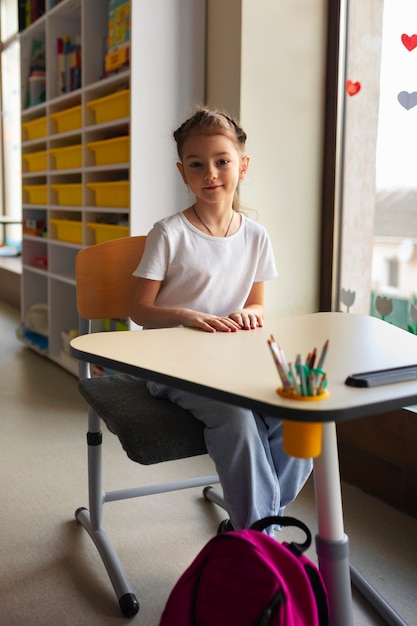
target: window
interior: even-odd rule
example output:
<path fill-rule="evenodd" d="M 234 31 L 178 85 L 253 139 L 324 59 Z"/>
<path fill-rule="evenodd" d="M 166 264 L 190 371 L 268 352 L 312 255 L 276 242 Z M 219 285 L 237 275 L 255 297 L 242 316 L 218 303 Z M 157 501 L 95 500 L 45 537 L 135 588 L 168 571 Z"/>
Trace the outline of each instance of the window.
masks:
<path fill-rule="evenodd" d="M 1 83 L 2 129 L 0 182 L 2 192 L 0 198 L 0 214 L 20 219 L 22 211 L 21 202 L 21 129 L 20 115 L 21 111 L 20 80 L 20 60 L 19 43 L 17 38 L 18 26 L 18 2 L 14 0 L 1 0 L 0 24 L 1 28 Z M 17 225 L 8 225 L 5 229 L 7 243 L 21 247 L 21 227 Z"/>
<path fill-rule="evenodd" d="M 377 304 L 388 301 L 393 313 L 383 318 L 405 329 L 416 326 L 412 319 L 417 301 L 417 184 L 413 143 L 417 128 L 417 28 L 415 18 L 415 0 L 385 0 L 381 3 L 370 0 L 339 0 L 339 13 L 334 16 L 333 29 L 340 25 L 339 42 L 333 44 L 336 49 L 339 44 L 339 62 L 332 75 L 338 77 L 331 87 L 338 95 L 333 104 L 333 138 L 335 142 L 333 183 L 328 178 L 325 184 L 334 186 L 332 209 L 324 213 L 324 219 L 333 211 L 332 231 L 327 234 L 327 244 L 332 252 L 332 275 L 322 290 L 321 309 L 346 310 L 342 294 L 349 294 L 351 312 L 382 316 Z"/>

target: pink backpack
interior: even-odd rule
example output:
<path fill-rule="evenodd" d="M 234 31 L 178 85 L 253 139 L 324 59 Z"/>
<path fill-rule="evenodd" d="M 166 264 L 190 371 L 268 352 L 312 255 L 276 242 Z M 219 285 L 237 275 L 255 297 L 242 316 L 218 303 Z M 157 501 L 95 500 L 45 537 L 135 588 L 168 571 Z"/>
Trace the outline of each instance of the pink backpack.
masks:
<path fill-rule="evenodd" d="M 261 520 L 247 530 L 233 531 L 220 534 L 211 539 L 180 578 L 168 598 L 159 626 L 325 626 L 329 625 L 327 597 L 321 575 L 315 564 L 302 554 L 311 544 L 311 534 L 307 526 L 297 519 L 288 517 L 269 517 Z M 280 543 L 264 533 L 258 531 L 274 524 L 284 526 L 297 526 L 306 532 L 307 538 L 303 544 L 293 543 Z"/>

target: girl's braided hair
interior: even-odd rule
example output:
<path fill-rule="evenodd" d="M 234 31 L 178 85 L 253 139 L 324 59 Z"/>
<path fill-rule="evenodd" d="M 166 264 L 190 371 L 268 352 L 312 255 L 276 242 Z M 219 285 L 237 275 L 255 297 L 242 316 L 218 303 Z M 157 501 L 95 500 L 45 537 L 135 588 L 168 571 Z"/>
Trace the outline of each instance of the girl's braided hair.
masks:
<path fill-rule="evenodd" d="M 186 139 L 192 135 L 200 134 L 211 135 L 224 135 L 228 137 L 235 143 L 236 147 L 239 151 L 243 152 L 247 136 L 245 132 L 233 118 L 222 112 L 202 106 L 198 106 L 193 115 L 182 124 L 173 134 L 177 147 L 179 158 L 182 159 L 183 148 Z"/>

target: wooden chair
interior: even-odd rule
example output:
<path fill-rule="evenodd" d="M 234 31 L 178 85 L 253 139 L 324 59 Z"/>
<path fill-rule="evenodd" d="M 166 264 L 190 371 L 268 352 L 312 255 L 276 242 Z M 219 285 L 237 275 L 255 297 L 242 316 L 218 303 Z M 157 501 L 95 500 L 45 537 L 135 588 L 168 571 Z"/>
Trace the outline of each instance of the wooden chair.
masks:
<path fill-rule="evenodd" d="M 105 565 L 117 596 L 122 613 L 127 617 L 131 617 L 139 611 L 139 604 L 115 551 L 102 526 L 103 505 L 107 502 L 205 485 L 218 482 L 216 475 L 193 478 L 186 480 L 107 492 L 102 487 L 101 451 L 103 443 L 101 420 L 105 422 L 109 430 L 118 437 L 129 458 L 134 461 L 146 465 L 190 457 L 207 453 L 204 438 L 204 425 L 189 413 L 166 400 L 153 398 L 147 390 L 145 381 L 132 376 L 120 374 L 101 377 L 91 377 L 91 364 L 80 362 L 80 374 L 79 391 L 88 403 L 88 469 L 89 509 L 79 508 L 75 513 L 76 519 L 87 531 L 93 540 Z M 132 275 L 142 256 L 146 240 L 145 236 L 134 236 L 101 243 L 81 250 L 76 256 L 76 276 L 77 308 L 80 319 L 80 334 L 92 333 L 95 320 L 129 318 L 132 308 L 132 300 L 137 280 Z M 206 498 L 223 506 L 222 496 L 215 490 L 206 486 L 203 492 Z"/>

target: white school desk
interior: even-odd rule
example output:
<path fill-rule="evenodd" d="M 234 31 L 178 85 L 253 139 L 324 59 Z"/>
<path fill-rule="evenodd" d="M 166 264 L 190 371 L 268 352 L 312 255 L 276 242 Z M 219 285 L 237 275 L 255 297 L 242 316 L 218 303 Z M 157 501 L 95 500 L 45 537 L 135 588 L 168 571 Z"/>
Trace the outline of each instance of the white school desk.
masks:
<path fill-rule="evenodd" d="M 417 364 L 417 336 L 372 317 L 340 313 L 319 313 L 300 316 L 268 319 L 263 328 L 232 333 L 208 333 L 184 327 L 143 331 L 139 330 L 97 333 L 76 338 L 71 342 L 72 354 L 80 360 L 92 362 L 144 378 L 162 382 L 212 398 L 291 420 L 323 422 L 322 452 L 314 461 L 314 479 L 318 526 L 316 545 L 320 569 L 328 591 L 332 626 L 353 626 L 353 619 L 350 572 L 355 583 L 382 614 L 390 624 L 405 624 L 349 563 L 348 552 L 348 539 L 344 531 L 336 433 L 336 423 L 392 410 L 417 403 L 417 380 L 369 388 L 353 388 L 345 385 L 346 376 L 355 373 Z M 330 343 L 325 363 L 330 397 L 322 401 L 306 402 L 284 399 L 275 392 L 280 383 L 267 343 L 270 334 L 274 335 L 290 362 L 300 352 L 304 357 L 316 346 L 319 352 L 327 338 Z"/>

